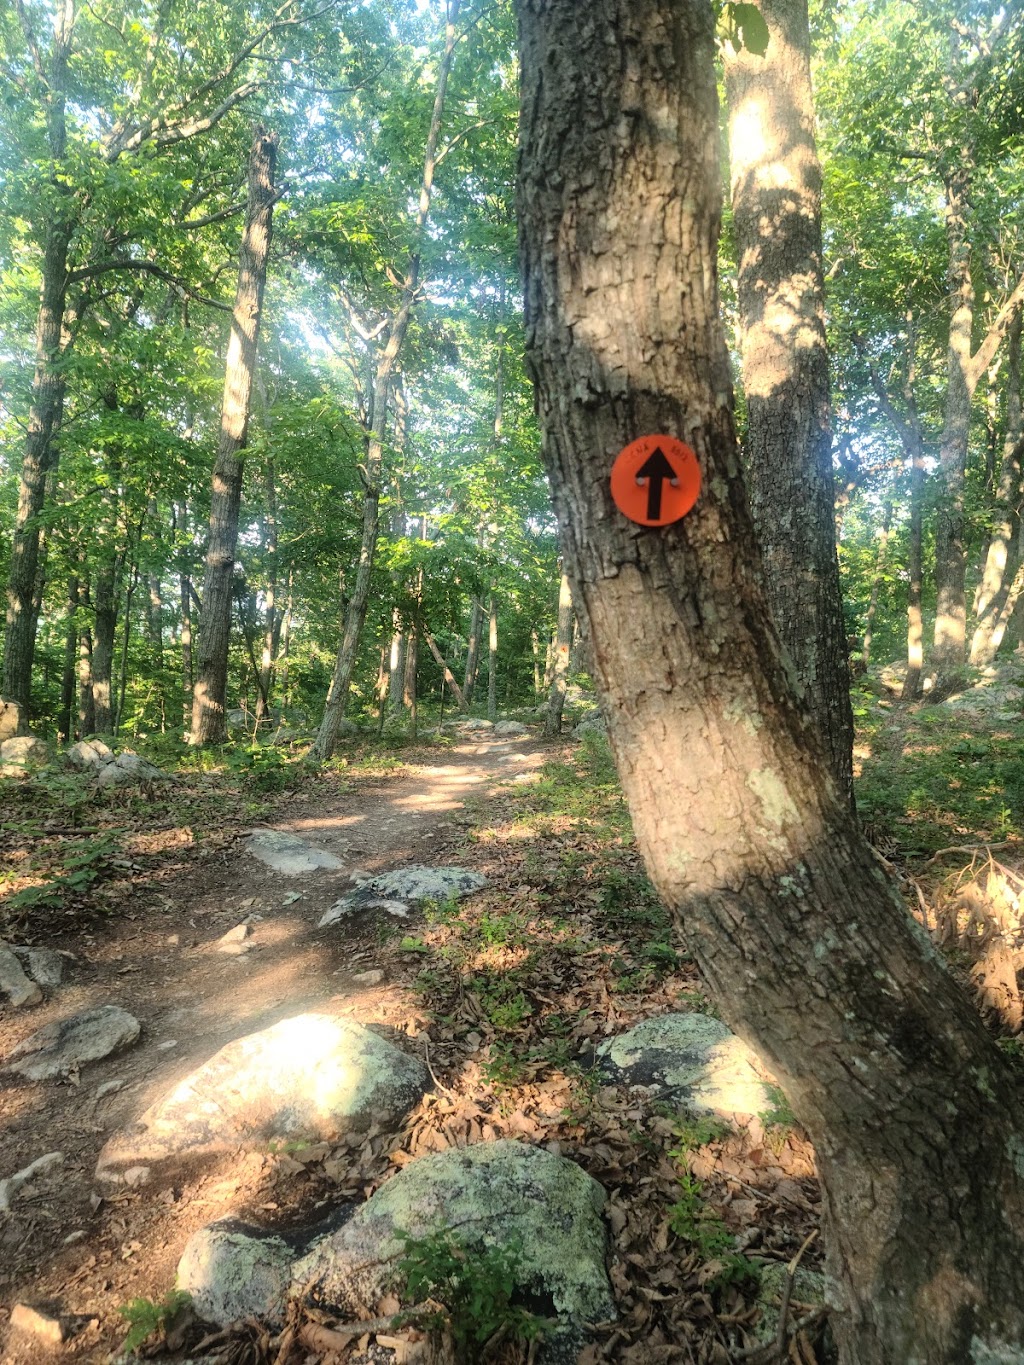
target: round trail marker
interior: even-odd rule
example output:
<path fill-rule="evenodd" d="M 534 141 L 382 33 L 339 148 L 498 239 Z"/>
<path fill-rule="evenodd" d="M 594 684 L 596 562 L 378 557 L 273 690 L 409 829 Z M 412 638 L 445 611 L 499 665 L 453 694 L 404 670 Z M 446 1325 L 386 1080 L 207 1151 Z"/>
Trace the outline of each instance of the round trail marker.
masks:
<path fill-rule="evenodd" d="M 644 526 L 655 527 L 668 525 L 682 518 L 695 504 L 701 488 L 701 474 L 695 451 L 672 435 L 658 434 L 638 438 L 625 447 L 616 458 L 612 467 L 610 485 L 613 499 L 621 512 L 629 519 Z"/>

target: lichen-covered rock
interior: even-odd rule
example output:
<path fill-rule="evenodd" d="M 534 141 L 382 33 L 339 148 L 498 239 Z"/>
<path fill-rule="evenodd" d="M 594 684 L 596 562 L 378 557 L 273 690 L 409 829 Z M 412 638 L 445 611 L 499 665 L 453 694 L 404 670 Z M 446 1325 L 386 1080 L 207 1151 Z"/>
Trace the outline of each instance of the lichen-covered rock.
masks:
<path fill-rule="evenodd" d="M 30 979 L 42 987 L 55 988 L 61 984 L 63 978 L 65 959 L 60 953 L 52 949 L 41 947 L 14 946 L 12 950 L 21 963 L 23 969 Z"/>
<path fill-rule="evenodd" d="M 422 1239 L 446 1230 L 462 1242 L 471 1253 L 493 1248 L 513 1249 L 517 1258 L 517 1292 L 540 1313 L 556 1318 L 558 1326 L 540 1359 L 574 1361 L 582 1340 L 582 1325 L 614 1316 L 615 1308 L 605 1264 L 606 1236 L 601 1216 L 605 1200 L 604 1190 L 576 1164 L 538 1148 L 504 1139 L 428 1156 L 409 1164 L 372 1196 L 341 1229 L 327 1238 L 294 1266 L 293 1277 L 297 1291 L 313 1282 L 324 1301 L 348 1310 L 371 1305 L 389 1288 L 401 1288 L 397 1264 L 405 1253 L 403 1238 Z"/>
<path fill-rule="evenodd" d="M 252 833 L 247 844 L 248 851 L 272 870 L 287 876 L 305 875 L 322 870 L 331 871 L 341 870 L 343 865 L 336 856 L 307 842 L 298 836 L 285 831 L 261 830 Z"/>
<path fill-rule="evenodd" d="M 515 736 L 527 734 L 528 730 L 527 726 L 519 722 L 512 720 L 503 720 L 496 723 L 494 727 L 494 734 L 497 736 Z"/>
<path fill-rule="evenodd" d="M 283 1240 L 227 1217 L 202 1228 L 189 1238 L 177 1268 L 177 1288 L 189 1294 L 196 1313 L 203 1320 L 223 1328 L 235 1320 L 258 1316 L 278 1321 L 282 1315 L 296 1251 Z"/>
<path fill-rule="evenodd" d="M 8 999 L 13 1008 L 21 1008 L 38 1004 L 42 1001 L 42 992 L 38 983 L 34 981 L 27 975 L 19 958 L 9 946 L 0 941 L 0 990 Z"/>
<path fill-rule="evenodd" d="M 761 1114 L 773 1108 L 772 1080 L 750 1048 L 718 1019 L 696 1012 L 666 1014 L 647 1019 L 629 1031 L 602 1044 L 598 1050 L 605 1069 L 630 1084 L 646 1086 L 656 1092 L 669 1092 L 673 1103 L 693 1115 L 710 1114 L 729 1120 Z"/>
<path fill-rule="evenodd" d="M 326 927 L 353 913 L 379 908 L 399 917 L 407 915 L 410 905 L 428 900 L 441 902 L 450 899 L 460 899 L 478 890 L 487 883 L 484 876 L 469 869 L 454 866 L 436 867 L 411 865 L 361 881 L 355 890 L 342 897 L 323 914 L 318 927 Z"/>
<path fill-rule="evenodd" d="M 759 1315 L 752 1329 L 755 1340 L 766 1344 L 776 1340 L 782 1299 L 789 1270 L 785 1263 L 772 1262 L 762 1266 L 756 1300 Z M 790 1301 L 819 1305 L 824 1304 L 826 1297 L 826 1276 L 798 1265 L 794 1275 Z"/>
<path fill-rule="evenodd" d="M 95 784 L 101 788 L 110 788 L 159 782 L 170 781 L 168 775 L 135 753 L 126 751 L 120 754 L 114 761 L 99 768 Z"/>
<path fill-rule="evenodd" d="M 368 1127 L 372 1121 L 394 1122 L 418 1101 L 430 1082 L 424 1063 L 359 1025 L 316 1012 L 289 1018 L 267 1029 L 233 1041 L 150 1107 L 135 1124 L 112 1136 L 100 1153 L 96 1178 L 120 1182 L 127 1173 L 176 1156 L 204 1156 L 274 1141 L 301 1138 L 329 1139 Z"/>
<path fill-rule="evenodd" d="M 607 726 L 604 716 L 600 711 L 594 710 L 581 718 L 576 724 L 572 733 L 577 736 L 581 737 L 587 734 L 606 734 Z"/>
<path fill-rule="evenodd" d="M 474 730 L 490 730 L 494 729 L 494 722 L 483 718 L 471 717 L 466 717 L 459 720 L 458 725 L 460 729 L 473 731 Z"/>
<path fill-rule="evenodd" d="M 82 1011 L 66 1019 L 46 1025 L 20 1044 L 11 1052 L 5 1071 L 29 1080 L 38 1081 L 60 1077 L 76 1072 L 83 1065 L 103 1059 L 133 1044 L 142 1032 L 139 1021 L 121 1007 L 106 1005 Z"/>
<path fill-rule="evenodd" d="M 102 768 L 115 761 L 115 754 L 101 739 L 84 739 L 66 749 L 64 757 L 71 766 L 82 771 Z"/>
<path fill-rule="evenodd" d="M 49 746 L 42 740 L 30 735 L 21 735 L 4 740 L 0 745 L 0 763 L 6 766 L 25 767 L 41 766 L 47 762 L 50 756 Z"/>
<path fill-rule="evenodd" d="M 0 699 L 0 744 L 17 734 L 20 721 L 20 707 L 18 703 Z"/>

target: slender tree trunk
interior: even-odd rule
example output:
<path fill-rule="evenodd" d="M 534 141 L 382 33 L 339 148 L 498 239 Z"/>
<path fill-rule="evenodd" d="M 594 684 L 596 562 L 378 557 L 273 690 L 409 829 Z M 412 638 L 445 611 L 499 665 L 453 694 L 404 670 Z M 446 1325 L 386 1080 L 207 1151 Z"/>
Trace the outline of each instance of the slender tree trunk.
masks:
<path fill-rule="evenodd" d="M 472 602 L 463 689 L 467 706 L 471 705 L 476 684 L 483 619 L 483 610 L 480 600 L 475 597 Z"/>
<path fill-rule="evenodd" d="M 560 735 L 568 675 L 573 621 L 573 606 L 571 588 L 567 575 L 563 572 L 560 580 L 555 645 L 555 659 L 544 732 L 546 737 L 553 738 Z"/>
<path fill-rule="evenodd" d="M 715 281 L 720 195 L 712 6 L 695 0 L 520 0 L 522 80 L 519 222 L 525 285 L 527 350 L 565 558 L 578 611 L 589 624 L 597 679 L 639 846 L 662 899 L 681 924 L 723 1018 L 759 1049 L 814 1143 L 824 1190 L 829 1269 L 839 1286 L 833 1324 L 843 1365 L 954 1365 L 1020 1358 L 1024 1332 L 1024 1112 L 1020 1082 L 965 995 L 887 880 L 829 773 L 822 739 L 792 692 L 764 593 L 732 422 L 730 377 Z M 670 527 L 643 531 L 616 514 L 607 483 L 611 461 L 627 442 L 647 432 L 684 433 L 703 466 L 703 492 L 692 512 Z"/>
<path fill-rule="evenodd" d="M 113 733 L 117 735 L 120 731 L 126 695 L 128 668 L 128 656 L 131 628 L 131 609 L 134 596 L 140 577 L 137 561 L 133 565 L 125 595 L 117 703 L 113 725 Z"/>
<path fill-rule="evenodd" d="M 409 710 L 409 737 L 414 741 L 418 738 L 418 705 L 417 682 L 418 654 L 418 632 L 416 626 L 412 625 L 407 632 L 403 686 L 403 705 Z"/>
<path fill-rule="evenodd" d="M 96 732 L 92 684 L 92 660 L 93 640 L 91 628 L 83 626 L 79 635 L 79 654 L 78 675 L 79 693 L 78 716 L 78 731 L 80 738 Z M 86 585 L 83 601 L 85 606 L 89 605 L 88 585 Z"/>
<path fill-rule="evenodd" d="M 287 582 L 287 595 L 282 625 L 278 657 L 280 661 L 279 686 L 282 707 L 287 707 L 289 700 L 289 673 L 291 638 L 293 614 L 294 568 L 290 565 Z"/>
<path fill-rule="evenodd" d="M 265 470 L 265 492 L 267 504 L 265 519 L 265 550 L 268 562 L 267 583 L 265 602 L 265 620 L 264 643 L 261 657 L 259 691 L 260 695 L 257 708 L 257 722 L 262 718 L 263 710 L 269 706 L 276 653 L 276 645 L 280 630 L 276 600 L 277 578 L 277 505 L 275 470 L 273 461 L 268 459 Z"/>
<path fill-rule="evenodd" d="M 488 719 L 495 722 L 497 715 L 497 662 L 498 638 L 496 596 L 492 589 L 489 599 L 489 636 L 488 671 L 488 700 L 487 709 Z"/>
<path fill-rule="evenodd" d="M 763 556 L 768 595 L 779 631 L 791 654 L 810 709 L 823 732 L 837 782 L 852 804 L 852 722 L 849 668 L 836 547 L 829 374 L 824 317 L 820 204 L 821 170 L 815 143 L 807 0 L 759 0 L 771 37 L 764 55 L 726 50 L 726 86 L 728 95 L 733 218 L 738 257 L 737 283 L 742 343 L 742 374 L 748 414 L 746 449 L 751 508 Z"/>
<path fill-rule="evenodd" d="M 79 640 L 77 611 L 79 603 L 80 586 L 77 572 L 69 576 L 66 608 L 67 620 L 60 709 L 58 719 L 58 740 L 68 744 L 74 739 L 76 680 Z"/>
<path fill-rule="evenodd" d="M 466 710 L 464 694 L 430 632 L 423 626 L 423 634 L 432 655 L 442 672 L 443 681 L 447 683 L 456 701 L 457 706 L 460 711 Z"/>
<path fill-rule="evenodd" d="M 95 623 L 91 667 L 93 730 L 101 735 L 113 733 L 113 663 L 118 612 L 117 591 L 119 572 L 119 556 L 109 555 L 97 571 L 93 597 Z"/>
<path fill-rule="evenodd" d="M 873 630 L 878 601 L 887 565 L 888 546 L 893 508 L 891 497 L 885 503 L 868 608 L 866 615 L 862 649 L 862 663 L 865 671 L 870 664 Z"/>
<path fill-rule="evenodd" d="M 197 745 L 223 742 L 226 737 L 225 715 L 233 575 L 243 474 L 243 452 L 246 446 L 261 315 L 271 239 L 277 138 L 262 127 L 257 129 L 251 149 L 248 174 L 248 204 L 240 251 L 238 281 L 227 357 L 218 454 L 214 470 L 209 535 L 198 646 L 198 672 L 193 695 L 190 742 Z"/>
<path fill-rule="evenodd" d="M 406 646 L 407 642 L 402 626 L 400 614 L 396 608 L 393 614 L 393 626 L 389 654 L 390 679 L 389 686 L 389 696 L 392 713 L 399 713 L 403 705 L 403 692 Z"/>
<path fill-rule="evenodd" d="M 395 368 L 404 343 L 420 280 L 420 254 L 424 230 L 429 216 L 446 89 L 458 41 L 456 26 L 461 0 L 448 0 L 444 50 L 439 68 L 432 115 L 426 143 L 423 174 L 413 241 L 401 294 L 390 323 L 390 335 L 376 369 L 372 408 L 372 422 L 367 444 L 364 478 L 363 527 L 356 577 L 323 716 L 310 756 L 319 763 L 331 757 L 347 702 L 369 596 L 378 536 L 384 438 Z"/>
<path fill-rule="evenodd" d="M 57 454 L 55 439 L 61 420 L 64 398 L 64 379 L 59 367 L 62 344 L 67 281 L 68 253 L 75 222 L 74 205 L 61 167 L 66 151 L 65 108 L 69 57 L 75 21 L 74 0 L 59 0 L 56 9 L 50 67 L 46 74 L 48 143 L 53 172 L 47 196 L 48 214 L 43 230 L 40 300 L 36 329 L 35 366 L 8 575 L 2 687 L 0 695 L 20 705 L 19 723 L 22 733 L 28 730 L 35 629 L 33 598 L 37 585 L 40 527 L 39 518 L 44 506 L 48 480 L 56 466 Z"/>
<path fill-rule="evenodd" d="M 535 700 L 540 697 L 542 690 L 542 680 L 540 640 L 536 628 L 532 628 L 530 637 L 533 671 L 533 690 Z"/>
<path fill-rule="evenodd" d="M 990 538 L 980 583 L 977 604 L 977 622 L 971 645 L 970 662 L 976 666 L 987 666 L 993 662 L 1002 639 L 1012 606 L 1008 608 L 1017 568 L 1015 550 L 1021 503 L 1024 496 L 1024 433 L 1022 429 L 1021 360 L 1022 311 L 1018 310 L 1009 331 L 1007 365 L 1006 423 L 997 491 L 997 519 Z"/>

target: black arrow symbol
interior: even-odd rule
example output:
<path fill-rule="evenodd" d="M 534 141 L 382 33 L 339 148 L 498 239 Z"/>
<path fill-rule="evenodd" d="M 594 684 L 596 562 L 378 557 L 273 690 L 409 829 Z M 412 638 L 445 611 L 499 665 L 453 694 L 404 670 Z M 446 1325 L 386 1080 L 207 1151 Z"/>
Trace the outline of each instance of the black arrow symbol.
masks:
<path fill-rule="evenodd" d="M 661 516 L 662 487 L 665 480 L 670 480 L 673 486 L 679 486 L 674 468 L 660 447 L 657 447 L 637 472 L 636 477 L 639 484 L 645 477 L 648 481 L 648 494 L 647 517 L 648 521 L 659 521 Z"/>

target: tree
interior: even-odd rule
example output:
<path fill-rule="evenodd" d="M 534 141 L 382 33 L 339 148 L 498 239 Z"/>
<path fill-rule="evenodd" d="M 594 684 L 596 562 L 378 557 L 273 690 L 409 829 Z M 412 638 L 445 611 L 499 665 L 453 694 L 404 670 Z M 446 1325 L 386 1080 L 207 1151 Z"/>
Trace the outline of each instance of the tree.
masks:
<path fill-rule="evenodd" d="M 769 42 L 755 52 L 738 43 L 725 44 L 726 87 L 729 107 L 730 164 L 744 391 L 747 411 L 745 450 L 751 506 L 763 557 L 767 590 L 777 625 L 826 742 L 836 779 L 852 801 L 853 720 L 849 697 L 849 670 L 836 548 L 828 364 L 824 317 L 821 226 L 821 171 L 815 144 L 807 0 L 760 0 Z"/>
<path fill-rule="evenodd" d="M 764 1055 L 816 1145 L 824 1189 L 830 1266 L 845 1305 L 834 1322 L 843 1365 L 915 1360 L 935 1365 L 1015 1358 L 1024 1344 L 1024 1112 L 1018 1085 L 1004 1057 L 886 878 L 829 773 L 820 736 L 795 700 L 765 600 L 734 433 L 728 360 L 719 317 L 715 262 L 720 210 L 712 7 L 698 0 L 519 0 L 523 78 L 519 200 L 528 346 L 551 483 L 577 609 L 588 626 L 613 747 L 642 852 L 658 891 L 680 923 L 724 1017 Z M 640 529 L 615 512 L 607 475 L 615 453 L 638 435 L 664 431 L 686 437 L 702 462 L 704 492 L 690 515 L 662 531 Z"/>
<path fill-rule="evenodd" d="M 225 708 L 233 578 L 243 471 L 242 453 L 246 446 L 275 199 L 276 137 L 261 126 L 254 135 L 249 161 L 247 213 L 240 247 L 238 281 L 227 354 L 217 460 L 214 468 L 209 537 L 197 649 L 198 671 L 194 689 L 190 742 L 198 745 L 222 742 L 226 736 Z"/>

